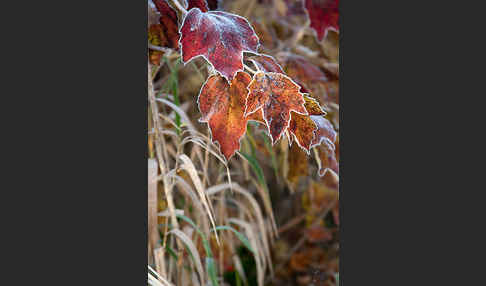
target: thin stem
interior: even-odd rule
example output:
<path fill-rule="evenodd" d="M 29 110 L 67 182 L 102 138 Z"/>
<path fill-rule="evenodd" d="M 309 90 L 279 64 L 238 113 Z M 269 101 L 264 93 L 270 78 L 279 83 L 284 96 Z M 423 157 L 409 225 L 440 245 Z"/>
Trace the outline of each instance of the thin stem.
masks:
<path fill-rule="evenodd" d="M 253 74 L 257 73 L 258 72 L 252 69 L 248 66 L 244 64 L 243 63 L 244 68 L 249 71 L 249 72 Z"/>
<path fill-rule="evenodd" d="M 148 45 L 149 49 L 155 50 L 168 53 L 174 51 L 171 49 L 167 48 L 154 45 L 149 43 Z"/>

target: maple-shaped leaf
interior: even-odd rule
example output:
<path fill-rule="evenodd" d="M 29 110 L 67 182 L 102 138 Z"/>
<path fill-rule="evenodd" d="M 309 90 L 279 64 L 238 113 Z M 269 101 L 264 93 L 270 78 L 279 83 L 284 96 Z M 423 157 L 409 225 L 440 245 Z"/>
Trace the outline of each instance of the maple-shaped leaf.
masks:
<path fill-rule="evenodd" d="M 325 112 L 316 100 L 308 96 L 304 96 L 305 102 L 305 108 L 308 114 L 307 116 L 292 112 L 292 118 L 289 125 L 289 130 L 295 139 L 296 143 L 305 151 L 309 154 L 310 148 L 321 143 L 330 133 L 326 129 L 330 127 L 326 123 L 327 119 L 324 118 Z M 335 133 L 333 138 L 331 138 L 333 143 L 335 139 Z M 326 130 L 321 130 L 323 128 Z"/>
<path fill-rule="evenodd" d="M 266 123 L 263 117 L 263 110 L 262 110 L 255 112 L 248 115 L 247 116 L 248 120 L 251 120 L 262 124 L 266 124 Z"/>
<path fill-rule="evenodd" d="M 198 98 L 198 104 L 202 117 L 199 121 L 208 123 L 211 131 L 213 142 L 218 142 L 223 155 L 229 160 L 240 147 L 240 139 L 245 134 L 248 120 L 254 120 L 258 119 L 258 114 L 253 117 L 248 116 L 244 116 L 245 106 L 245 102 L 248 92 L 247 87 L 251 80 L 251 76 L 245 72 L 238 72 L 229 84 L 221 75 L 214 75 L 210 76 L 202 88 Z"/>
<path fill-rule="evenodd" d="M 299 86 L 284 74 L 272 72 L 256 72 L 251 82 L 248 87 L 249 92 L 246 103 L 246 109 L 245 114 L 250 114 L 257 111 L 261 108 L 263 109 L 263 117 L 266 123 L 273 144 L 274 145 L 288 127 L 291 117 L 290 112 L 293 111 L 305 115 L 307 114 L 304 104 L 305 102 Z"/>
<path fill-rule="evenodd" d="M 218 72 L 228 80 L 231 80 L 234 75 L 239 71 L 243 70 L 243 51 L 256 53 L 259 45 L 259 40 L 253 29 L 245 18 L 229 13 L 218 11 L 203 12 L 197 8 L 193 8 L 187 14 L 180 30 L 181 36 L 180 42 L 182 57 L 184 64 L 196 57 L 201 56 L 205 58 L 214 68 Z"/>
<path fill-rule="evenodd" d="M 167 0 L 153 0 L 154 5 L 155 3 L 156 8 L 161 15 L 160 19 L 160 23 L 163 30 L 165 36 L 168 41 L 167 45 L 163 46 L 171 48 L 178 49 L 179 43 L 178 19 L 176 11 L 168 4 Z"/>
<path fill-rule="evenodd" d="M 339 0 L 305 0 L 305 7 L 307 11 L 310 21 L 310 26 L 316 32 L 317 38 L 320 42 L 327 34 L 328 30 L 333 29 L 331 30 L 339 31 L 339 9 L 338 11 L 339 4 Z"/>
<path fill-rule="evenodd" d="M 273 72 L 285 74 L 282 68 L 272 56 L 267 55 L 263 54 L 259 54 L 259 55 L 249 57 L 248 60 L 252 62 L 259 70 L 266 72 Z"/>

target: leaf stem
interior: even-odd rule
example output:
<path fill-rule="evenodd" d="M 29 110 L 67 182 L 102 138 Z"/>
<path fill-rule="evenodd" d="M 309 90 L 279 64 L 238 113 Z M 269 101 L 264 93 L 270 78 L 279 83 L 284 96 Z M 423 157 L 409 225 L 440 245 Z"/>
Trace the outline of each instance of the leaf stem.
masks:
<path fill-rule="evenodd" d="M 243 63 L 244 68 L 249 71 L 249 72 L 253 74 L 257 73 L 258 72 L 252 69 L 248 66 L 244 64 Z"/>

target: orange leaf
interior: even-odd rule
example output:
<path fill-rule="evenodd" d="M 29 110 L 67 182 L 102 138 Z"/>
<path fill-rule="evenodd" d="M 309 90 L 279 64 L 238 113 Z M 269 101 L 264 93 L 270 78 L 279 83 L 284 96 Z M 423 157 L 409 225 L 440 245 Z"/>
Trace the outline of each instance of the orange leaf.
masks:
<path fill-rule="evenodd" d="M 293 111 L 302 114 L 307 114 L 304 104 L 305 102 L 299 86 L 284 74 L 272 72 L 257 72 L 254 76 L 248 87 L 249 92 L 246 103 L 246 109 L 245 114 L 250 114 L 257 111 L 261 108 L 263 109 L 263 117 L 267 125 L 273 145 L 280 138 L 284 131 L 288 128 L 291 117 L 290 112 Z"/>
<path fill-rule="evenodd" d="M 294 137 L 298 145 L 309 155 L 310 148 L 321 143 L 321 136 L 329 134 L 327 132 L 323 132 L 319 129 L 328 127 L 323 120 L 327 120 L 321 116 L 326 114 L 317 101 L 310 97 L 304 95 L 305 103 L 305 108 L 308 114 L 309 115 L 302 115 L 292 112 L 292 118 L 289 125 L 289 131 Z"/>
<path fill-rule="evenodd" d="M 199 121 L 208 123 L 211 131 L 213 142 L 218 142 L 222 153 L 228 161 L 240 147 L 240 139 L 245 134 L 248 120 L 258 120 L 258 115 L 256 114 L 252 117 L 248 116 L 244 116 L 245 106 L 245 102 L 248 92 L 247 87 L 251 80 L 251 76 L 244 72 L 238 72 L 230 84 L 221 75 L 214 75 L 210 76 L 202 88 L 198 100 L 198 104 L 202 117 Z"/>

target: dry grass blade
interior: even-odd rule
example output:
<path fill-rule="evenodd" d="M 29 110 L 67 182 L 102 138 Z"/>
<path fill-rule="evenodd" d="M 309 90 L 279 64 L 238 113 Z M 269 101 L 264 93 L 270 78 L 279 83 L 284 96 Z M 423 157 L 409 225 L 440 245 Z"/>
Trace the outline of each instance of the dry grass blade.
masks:
<path fill-rule="evenodd" d="M 157 216 L 162 217 L 169 217 L 171 215 L 169 211 L 167 210 L 160 212 L 157 214 Z M 184 215 L 184 210 L 180 209 L 175 209 L 174 211 L 176 215 Z"/>
<path fill-rule="evenodd" d="M 177 236 L 179 239 L 183 241 L 188 248 L 194 259 L 195 266 L 200 278 L 201 284 L 204 284 L 205 279 L 204 278 L 204 273 L 203 268 L 199 254 L 196 247 L 192 241 L 190 237 L 188 237 L 185 233 L 178 229 L 174 229 L 169 232 L 169 234 L 173 234 Z"/>
<path fill-rule="evenodd" d="M 165 262 L 164 253 L 165 253 L 163 248 L 162 247 L 158 247 L 160 248 L 155 249 L 153 253 L 154 253 L 154 259 L 157 272 L 166 277 L 167 277 Z"/>
<path fill-rule="evenodd" d="M 193 203 L 193 205 L 199 212 L 201 219 L 202 217 L 204 231 L 208 236 L 209 234 L 209 222 L 204 214 L 205 212 L 203 207 L 199 199 L 198 198 L 196 193 L 192 188 L 184 179 L 179 176 L 175 175 L 173 175 L 176 181 L 176 185 L 179 191 L 183 192 L 185 194 L 190 198 Z"/>
<path fill-rule="evenodd" d="M 181 118 L 184 122 L 189 128 L 189 130 L 194 131 L 196 131 L 196 129 L 187 115 L 181 108 L 169 101 L 165 99 L 161 98 L 157 98 L 156 100 L 165 104 L 169 106 L 170 107 L 181 116 Z"/>
<path fill-rule="evenodd" d="M 157 208 L 158 204 L 157 199 L 157 179 L 158 165 L 155 159 L 148 159 L 148 231 L 149 245 L 148 249 L 149 253 L 149 259 L 152 255 L 152 252 L 156 247 L 157 244 L 160 239 L 158 228 L 157 219 Z"/>
<path fill-rule="evenodd" d="M 261 242 L 263 246 L 264 253 L 268 263 L 271 274 L 273 277 L 273 268 L 271 260 L 270 251 L 268 242 L 267 238 L 267 231 L 260 206 L 258 204 L 249 191 L 243 188 L 239 184 L 235 183 L 233 184 L 222 184 L 214 186 L 208 189 L 207 196 L 213 195 L 225 189 L 232 187 L 233 191 L 242 195 L 248 200 L 253 209 L 257 219 L 258 223 L 259 233 L 261 238 Z"/>
<path fill-rule="evenodd" d="M 173 286 L 173 284 L 172 284 L 163 277 L 152 268 L 148 265 L 148 269 L 155 274 L 156 277 L 149 272 L 148 273 L 148 283 L 151 285 L 158 286 L 162 285 L 163 286 Z M 163 282 L 160 282 L 161 281 Z"/>
<path fill-rule="evenodd" d="M 166 175 L 167 167 L 166 163 L 167 157 L 167 148 L 162 148 L 162 146 L 166 147 L 164 136 L 161 134 L 162 130 L 161 124 L 158 115 L 159 114 L 158 109 L 156 102 L 152 79 L 150 75 L 151 73 L 151 66 L 148 62 L 148 97 L 150 104 L 154 125 L 155 137 L 155 142 L 157 158 L 162 177 L 162 179 L 164 186 L 164 190 L 169 210 L 171 213 L 171 220 L 174 227 L 177 228 L 179 227 L 174 211 L 175 208 L 173 199 L 172 194 L 171 186 L 168 181 L 165 175 Z"/>
<path fill-rule="evenodd" d="M 211 223 L 214 229 L 216 227 L 214 219 L 212 214 L 212 210 L 211 203 L 207 197 L 207 196 L 201 181 L 194 166 L 192 162 L 187 155 L 183 154 L 178 157 L 184 162 L 180 167 L 188 172 L 189 176 L 190 176 L 202 202 L 210 219 Z M 215 235 L 218 245 L 220 245 L 219 237 L 216 232 Z"/>

